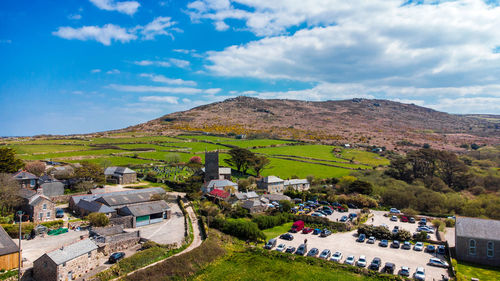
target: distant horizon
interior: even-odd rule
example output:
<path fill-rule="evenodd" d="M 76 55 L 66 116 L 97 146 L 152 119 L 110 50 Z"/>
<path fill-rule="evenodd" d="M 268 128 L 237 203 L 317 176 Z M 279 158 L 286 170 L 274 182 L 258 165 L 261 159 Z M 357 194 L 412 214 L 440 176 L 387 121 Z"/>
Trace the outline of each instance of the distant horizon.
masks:
<path fill-rule="evenodd" d="M 56 3 L 39 0 L 0 1 L 0 39 L 0 76 L 0 135 L 76 134 L 111 130 L 144 122 L 166 114 L 242 95 L 261 98 L 283 98 L 316 101 L 352 99 L 356 97 L 383 99 L 414 104 L 453 114 L 500 114 L 500 2 L 488 0 L 423 1 L 393 0 L 344 1 L 340 0 L 308 1 L 185 0 L 181 1 L 103 0 L 64 1 Z"/>

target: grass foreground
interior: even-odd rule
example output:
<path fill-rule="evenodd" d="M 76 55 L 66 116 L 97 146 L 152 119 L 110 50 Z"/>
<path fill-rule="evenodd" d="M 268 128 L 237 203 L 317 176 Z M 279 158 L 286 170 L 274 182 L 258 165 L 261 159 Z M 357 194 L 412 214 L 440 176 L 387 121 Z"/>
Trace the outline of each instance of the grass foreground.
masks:
<path fill-rule="evenodd" d="M 266 236 L 266 241 L 272 238 L 274 238 L 284 233 L 288 232 L 293 224 L 293 222 L 289 222 L 275 227 L 263 230 L 263 232 Z"/>
<path fill-rule="evenodd" d="M 456 265 L 457 277 L 457 281 L 466 280 L 471 280 L 471 278 L 477 278 L 480 280 L 500 280 L 500 268 L 498 268 L 487 266 L 474 264 L 458 261 Z M 455 264 L 455 259 L 454 262 Z"/>

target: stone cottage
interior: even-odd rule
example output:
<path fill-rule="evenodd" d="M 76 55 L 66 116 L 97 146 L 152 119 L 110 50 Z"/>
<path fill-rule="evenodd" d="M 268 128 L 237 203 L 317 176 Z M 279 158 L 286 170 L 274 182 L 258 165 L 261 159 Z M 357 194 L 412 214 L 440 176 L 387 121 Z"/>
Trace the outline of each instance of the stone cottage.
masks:
<path fill-rule="evenodd" d="M 135 183 L 137 180 L 137 173 L 129 168 L 125 167 L 109 167 L 105 169 L 104 173 L 107 181 L 112 183 L 121 184 L 128 184 Z"/>

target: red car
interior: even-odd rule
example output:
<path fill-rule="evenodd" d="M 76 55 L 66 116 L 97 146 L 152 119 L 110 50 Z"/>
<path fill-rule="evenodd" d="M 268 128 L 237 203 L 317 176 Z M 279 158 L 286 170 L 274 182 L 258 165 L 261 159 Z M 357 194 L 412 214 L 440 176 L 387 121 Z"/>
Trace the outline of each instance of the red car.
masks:
<path fill-rule="evenodd" d="M 303 234 L 307 234 L 312 232 L 314 230 L 311 228 L 307 227 L 303 229 L 302 232 Z"/>
<path fill-rule="evenodd" d="M 408 222 L 408 220 L 409 222 L 408 217 L 404 216 L 401 216 L 400 220 L 402 221 L 400 222 Z"/>

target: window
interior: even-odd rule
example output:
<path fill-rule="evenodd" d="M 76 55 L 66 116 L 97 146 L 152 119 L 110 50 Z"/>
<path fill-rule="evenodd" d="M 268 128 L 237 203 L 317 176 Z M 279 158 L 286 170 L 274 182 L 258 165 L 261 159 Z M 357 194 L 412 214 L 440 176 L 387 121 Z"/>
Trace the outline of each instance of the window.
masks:
<path fill-rule="evenodd" d="M 42 220 L 43 218 L 43 213 L 39 213 L 39 219 Z"/>
<path fill-rule="evenodd" d="M 47 204 L 43 204 L 43 210 L 46 210 L 47 208 Z"/>
<path fill-rule="evenodd" d="M 64 268 L 66 265 L 66 263 L 61 264 L 63 265 Z"/>
<path fill-rule="evenodd" d="M 470 240 L 469 241 L 469 255 L 476 255 L 476 241 L 472 239 Z"/>
<path fill-rule="evenodd" d="M 51 216 L 51 212 L 47 212 L 46 215 L 47 218 L 50 218 Z"/>
<path fill-rule="evenodd" d="M 488 241 L 487 246 L 487 256 L 490 257 L 494 257 L 494 242 L 492 241 Z"/>
<path fill-rule="evenodd" d="M 35 180 L 31 179 L 33 180 L 30 180 L 30 186 L 33 187 L 35 186 Z"/>
<path fill-rule="evenodd" d="M 91 258 L 91 252 L 88 253 L 88 258 Z"/>

